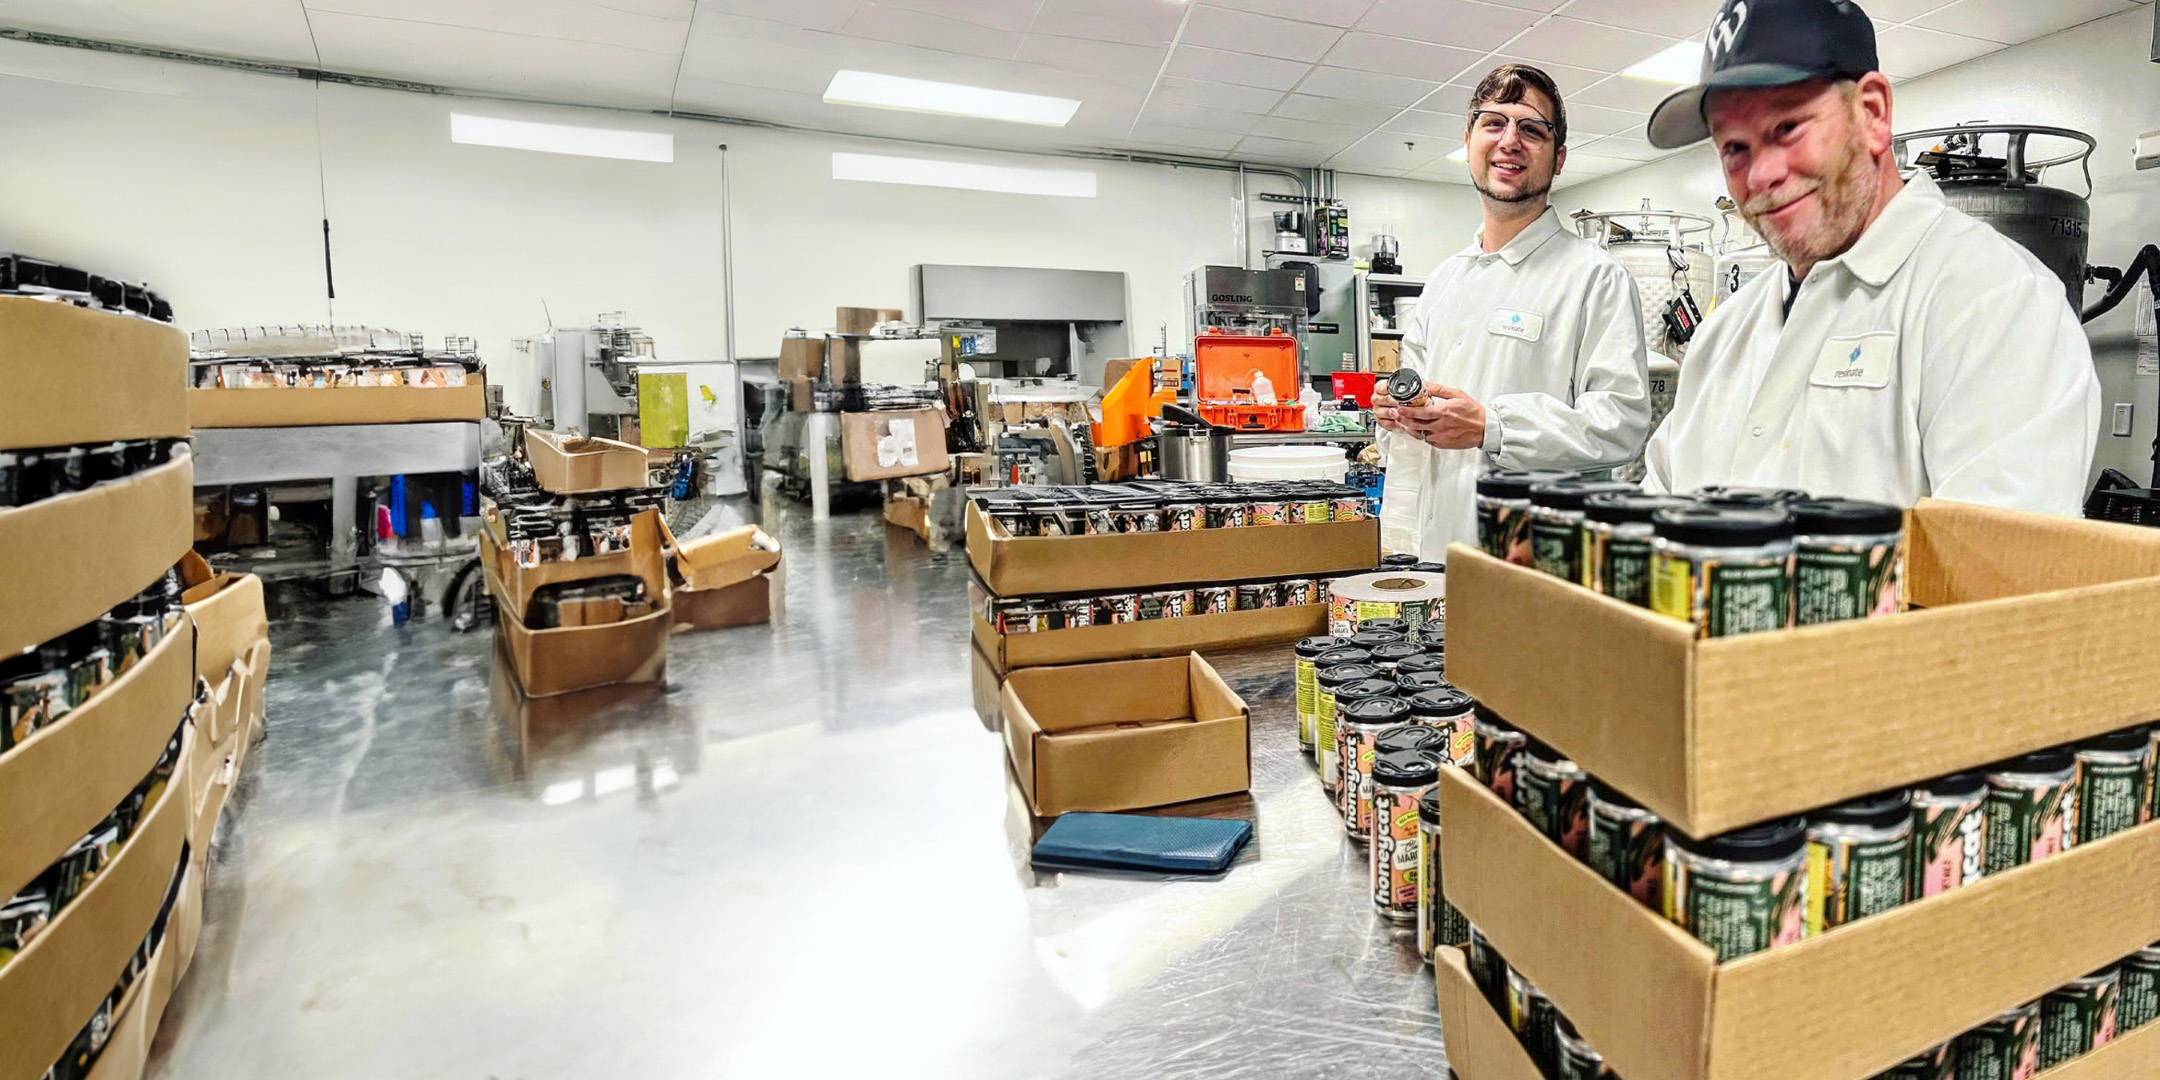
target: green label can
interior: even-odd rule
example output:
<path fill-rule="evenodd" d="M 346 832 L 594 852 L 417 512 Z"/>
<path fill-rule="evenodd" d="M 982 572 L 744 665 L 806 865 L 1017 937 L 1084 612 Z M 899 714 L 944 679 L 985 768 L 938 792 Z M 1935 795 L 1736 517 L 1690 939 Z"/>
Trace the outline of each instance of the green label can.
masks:
<path fill-rule="evenodd" d="M 1507 1015 L 1507 978 L 1508 966 L 1502 956 L 1473 925 L 1469 930 L 1465 954 L 1466 966 L 1474 982 L 1497 1012 Z"/>
<path fill-rule="evenodd" d="M 1777 853 L 1743 861 L 1692 852 L 1669 833 L 1666 843 L 1664 900 L 1667 918 L 1716 950 L 1719 963 L 1775 947 L 1796 943 L 1804 937 L 1805 862 L 1804 831 L 1795 819 L 1790 842 L 1777 844 Z"/>
<path fill-rule="evenodd" d="M 2119 970 L 2110 970 L 2082 978 L 2050 992 L 2041 999 L 2039 1062 L 2041 1068 L 2046 1069 L 2095 1050 L 2111 1041 L 2115 1032 Z"/>
<path fill-rule="evenodd" d="M 1866 916 L 1881 913 L 1903 904 L 1908 899 L 1912 828 L 1909 814 L 1903 814 L 1895 827 L 1881 828 L 1834 822 L 1815 822 L 1809 827 L 1807 934 L 1814 936 Z"/>
<path fill-rule="evenodd" d="M 1417 919 L 1419 952 L 1425 960 L 1430 961 L 1436 948 L 1442 946 L 1463 946 L 1470 938 L 1469 922 L 1445 896 L 1441 860 L 1441 829 L 1437 792 L 1428 792 L 1420 798 L 1418 809 L 1419 823 L 1417 893 Z"/>
<path fill-rule="evenodd" d="M 1510 499 L 1480 495 L 1476 498 L 1479 547 L 1488 555 L 1524 566 L 1531 566 L 1530 505 L 1528 498 Z"/>
<path fill-rule="evenodd" d="M 1516 757 L 1515 802 L 1517 808 L 1531 824 L 1578 859 L 1585 857 L 1588 831 L 1587 804 L 1589 778 L 1585 770 L 1540 743 L 1524 748 Z"/>
<path fill-rule="evenodd" d="M 1527 1013 L 1525 1030 L 1521 1033 L 1526 1047 L 1543 1075 L 1552 1075 L 1556 1068 L 1557 1053 L 1556 1024 L 1559 1014 L 1549 998 L 1534 986 L 1527 986 Z"/>
<path fill-rule="evenodd" d="M 1580 511 L 1570 514 L 1534 507 L 1530 529 L 1532 567 L 1542 572 L 1572 582 L 1581 580 L 1582 531 Z"/>
<path fill-rule="evenodd" d="M 1597 547 L 1593 555 L 1597 590 L 1627 603 L 1646 608 L 1651 606 L 1652 578 L 1652 546 L 1650 538 L 1611 533 L 1599 536 L 1596 541 Z"/>
<path fill-rule="evenodd" d="M 2004 1013 L 1960 1035 L 1956 1041 L 1957 1080 L 2031 1080 L 2038 1072 L 2038 1044 L 2041 1004 L 2036 1001 Z"/>
<path fill-rule="evenodd" d="M 1515 794 L 1517 771 L 1516 763 L 1520 752 L 1527 742 L 1526 734 L 1479 710 L 1473 719 L 1473 776 L 1511 805 L 1516 805 Z"/>
<path fill-rule="evenodd" d="M 2086 843 L 2132 828 L 2144 820 L 2148 812 L 2149 766 L 2144 746 L 2128 752 L 2085 747 L 2077 752 L 2075 843 Z"/>
<path fill-rule="evenodd" d="M 1796 624 L 1808 625 L 1896 613 L 1900 599 L 1899 569 L 1902 561 L 1898 534 L 1876 537 L 1801 537 L 1796 540 L 1792 588 Z"/>
<path fill-rule="evenodd" d="M 1910 891 L 1912 899 L 1921 899 L 1977 882 L 1985 874 L 1985 813 L 1986 789 L 1984 778 L 1970 773 L 1961 775 L 1960 782 L 1922 787 L 1913 792 L 1913 833 Z"/>
<path fill-rule="evenodd" d="M 1985 807 L 1986 874 L 1993 875 L 2061 852 L 2074 817 L 2076 771 L 2068 752 L 2042 752 L 1988 774 L 1988 792 Z"/>
<path fill-rule="evenodd" d="M 1587 810 L 1589 832 L 1585 862 L 1598 874 L 1652 909 L 1662 909 L 1664 827 L 1659 817 L 1594 782 L 1590 787 Z"/>
<path fill-rule="evenodd" d="M 1790 624 L 1787 565 L 1782 557 L 1737 561 L 1714 559 L 1694 560 L 1661 552 L 1653 557 L 1652 573 L 1652 608 L 1662 614 L 1694 622 L 1699 637 L 1718 637 L 1780 629 Z"/>
<path fill-rule="evenodd" d="M 2127 1032 L 2160 1019 L 2160 943 L 2127 957 L 2122 964 L 2117 1009 L 2117 1031 Z"/>
<path fill-rule="evenodd" d="M 1555 1025 L 1556 1059 L 1553 1075 L 1559 1080 L 1612 1080 L 1613 1075 L 1600 1054 L 1580 1037 L 1579 1033 L 1562 1017 Z"/>
<path fill-rule="evenodd" d="M 1956 1076 L 1956 1059 L 1954 1043 L 1946 1042 L 1905 1061 L 1887 1071 L 1878 1074 L 1871 1080 L 1953 1080 Z"/>

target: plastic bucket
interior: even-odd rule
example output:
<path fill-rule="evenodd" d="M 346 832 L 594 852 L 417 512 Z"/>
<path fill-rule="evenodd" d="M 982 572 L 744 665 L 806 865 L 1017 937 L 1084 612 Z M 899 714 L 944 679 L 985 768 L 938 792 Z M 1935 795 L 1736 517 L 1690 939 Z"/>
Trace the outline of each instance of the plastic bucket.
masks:
<path fill-rule="evenodd" d="M 1347 454 L 1342 448 L 1325 446 L 1260 446 L 1232 450 L 1229 459 L 1229 475 L 1232 482 L 1246 483 L 1291 480 L 1325 480 L 1343 483 L 1348 473 Z"/>

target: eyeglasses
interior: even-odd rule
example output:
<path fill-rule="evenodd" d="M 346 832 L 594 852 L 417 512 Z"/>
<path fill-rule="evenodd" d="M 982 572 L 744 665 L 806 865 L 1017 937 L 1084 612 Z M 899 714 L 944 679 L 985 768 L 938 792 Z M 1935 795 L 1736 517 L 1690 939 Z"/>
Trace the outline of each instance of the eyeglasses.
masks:
<path fill-rule="evenodd" d="M 1504 138 L 1509 126 L 1513 125 L 1524 142 L 1541 146 L 1554 142 L 1557 136 L 1557 126 L 1537 116 L 1514 117 L 1492 110 L 1473 110 L 1470 115 L 1471 125 L 1480 132 L 1496 139 Z"/>

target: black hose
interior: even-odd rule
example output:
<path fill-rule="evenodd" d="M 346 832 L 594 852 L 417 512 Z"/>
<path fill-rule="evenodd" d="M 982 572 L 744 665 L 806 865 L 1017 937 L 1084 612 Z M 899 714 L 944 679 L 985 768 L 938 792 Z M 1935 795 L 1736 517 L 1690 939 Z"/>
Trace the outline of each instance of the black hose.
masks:
<path fill-rule="evenodd" d="M 2109 268 L 2095 268 L 2090 272 L 2095 278 L 2108 279 L 2115 274 L 2103 296 L 2091 306 L 2084 309 L 2080 316 L 2081 323 L 2088 323 L 2109 312 L 2133 291 L 2141 274 L 2149 279 L 2154 295 L 2160 297 L 2160 246 L 2146 244 L 2125 271 L 2116 272 Z"/>

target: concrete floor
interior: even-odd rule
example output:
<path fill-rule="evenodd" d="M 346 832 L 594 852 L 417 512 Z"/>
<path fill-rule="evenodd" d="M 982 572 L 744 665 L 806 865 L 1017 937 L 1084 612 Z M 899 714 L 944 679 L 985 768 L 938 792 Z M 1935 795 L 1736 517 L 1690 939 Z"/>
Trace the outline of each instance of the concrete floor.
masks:
<path fill-rule="evenodd" d="M 204 944 L 164 1023 L 149 1075 L 168 1078 L 583 1080 L 594 1077 L 1405 1077 L 1446 1075 L 1430 978 L 1401 931 L 1374 917 L 1363 889 L 1364 865 L 1295 749 L 1286 646 L 1222 656 L 1218 665 L 1254 707 L 1253 792 L 1203 809 L 1256 818 L 1258 841 L 1228 874 L 1208 881 L 1032 872 L 1025 853 L 1037 829 L 1007 776 L 1001 743 L 971 708 L 963 554 L 935 553 L 870 512 L 813 524 L 802 506 L 743 500 L 719 512 L 760 519 L 788 549 L 787 603 L 771 625 L 675 637 L 665 686 L 606 689 L 523 706 L 493 670 L 489 633 L 456 634 L 438 617 L 398 627 L 375 598 L 327 599 L 295 586 L 273 589 L 268 734 L 214 853 Z"/>

